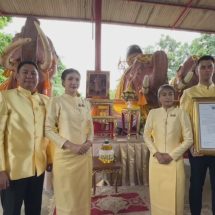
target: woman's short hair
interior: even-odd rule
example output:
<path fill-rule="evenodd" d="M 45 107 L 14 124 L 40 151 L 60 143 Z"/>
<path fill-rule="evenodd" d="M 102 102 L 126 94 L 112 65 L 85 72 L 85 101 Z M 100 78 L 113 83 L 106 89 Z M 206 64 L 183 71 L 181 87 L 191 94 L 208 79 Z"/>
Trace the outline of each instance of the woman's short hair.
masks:
<path fill-rule="evenodd" d="M 68 69 L 67 69 L 62 72 L 61 76 L 61 80 L 64 81 L 65 80 L 67 75 L 72 73 L 76 73 L 77 74 L 80 76 L 81 76 L 79 72 L 76 70 L 72 68 Z"/>
<path fill-rule="evenodd" d="M 159 98 L 162 91 L 166 89 L 173 91 L 173 92 L 175 96 L 175 90 L 172 86 L 168 84 L 163 84 L 165 85 L 162 85 L 159 87 L 157 95 L 158 97 Z"/>

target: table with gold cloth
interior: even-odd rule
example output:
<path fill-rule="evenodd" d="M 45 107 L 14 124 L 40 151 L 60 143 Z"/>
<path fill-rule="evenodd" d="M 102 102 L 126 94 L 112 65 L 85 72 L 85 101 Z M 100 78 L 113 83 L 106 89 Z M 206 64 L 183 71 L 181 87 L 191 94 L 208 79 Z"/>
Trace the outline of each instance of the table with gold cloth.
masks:
<path fill-rule="evenodd" d="M 146 145 L 141 142 L 137 140 L 132 140 L 134 141 L 125 142 L 113 141 L 112 144 L 117 160 L 120 160 L 122 164 L 121 178 L 119 180 L 120 184 L 124 186 L 127 185 L 133 186 L 136 185 L 143 185 L 141 184 L 147 185 L 148 183 L 148 165 L 149 153 L 147 148 Z M 93 145 L 93 156 L 98 156 L 98 152 L 102 144 L 102 142 L 94 142 Z"/>
<path fill-rule="evenodd" d="M 120 185 L 125 186 L 144 185 L 148 185 L 148 168 L 149 152 L 146 146 L 142 141 L 134 139 L 134 140 L 128 142 L 126 141 L 114 141 L 114 140 L 111 142 L 115 153 L 116 159 L 121 161 L 122 165 L 121 173 L 119 179 L 118 178 L 119 184 Z M 52 173 L 47 173 L 46 171 L 46 175 L 44 183 L 44 190 L 47 192 L 52 192 Z M 98 151 L 103 143 L 101 138 L 93 143 L 93 156 L 98 156 Z"/>

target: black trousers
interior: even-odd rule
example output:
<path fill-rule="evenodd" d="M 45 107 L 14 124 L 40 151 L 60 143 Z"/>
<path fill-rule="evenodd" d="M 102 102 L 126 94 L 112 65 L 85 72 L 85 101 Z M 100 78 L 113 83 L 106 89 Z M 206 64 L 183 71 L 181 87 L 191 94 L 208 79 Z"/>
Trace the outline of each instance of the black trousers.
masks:
<path fill-rule="evenodd" d="M 215 156 L 211 156 L 193 157 L 190 152 L 189 154 L 189 158 L 191 169 L 190 185 L 189 194 L 189 198 L 191 214 L 194 215 L 201 215 L 202 201 L 202 193 L 205 180 L 207 171 L 209 168 L 211 186 L 212 194 L 212 209 L 213 215 L 215 215 Z"/>
<path fill-rule="evenodd" d="M 35 176 L 17 180 L 14 180 L 10 181 L 10 186 L 8 189 L 4 190 L 1 191 L 1 199 L 3 210 L 3 215 L 20 215 L 21 213 L 21 208 L 24 200 L 25 210 L 25 215 L 40 215 L 41 211 L 42 197 L 43 184 L 44 178 L 44 174 L 40 175 L 42 176 L 37 177 Z"/>

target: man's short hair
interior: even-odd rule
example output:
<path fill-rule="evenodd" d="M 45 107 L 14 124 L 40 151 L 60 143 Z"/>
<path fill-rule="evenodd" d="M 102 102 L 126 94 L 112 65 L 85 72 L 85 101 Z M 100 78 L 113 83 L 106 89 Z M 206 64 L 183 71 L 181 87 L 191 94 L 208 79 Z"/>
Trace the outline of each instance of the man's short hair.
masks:
<path fill-rule="evenodd" d="M 23 61 L 19 63 L 17 69 L 17 73 L 19 73 L 19 71 L 21 68 L 23 66 L 27 64 L 33 65 L 37 70 L 38 72 L 38 67 L 36 63 L 32 61 Z"/>
<path fill-rule="evenodd" d="M 197 62 L 197 67 L 200 63 L 200 62 L 209 60 L 213 62 L 214 64 L 215 61 L 213 56 L 209 55 L 203 55 L 203 56 L 199 58 Z"/>

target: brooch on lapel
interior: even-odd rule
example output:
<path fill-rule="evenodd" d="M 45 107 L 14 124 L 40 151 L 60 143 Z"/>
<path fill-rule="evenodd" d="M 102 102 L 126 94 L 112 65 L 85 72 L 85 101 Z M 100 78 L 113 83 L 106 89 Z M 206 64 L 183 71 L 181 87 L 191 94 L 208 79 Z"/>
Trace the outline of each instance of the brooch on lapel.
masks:
<path fill-rule="evenodd" d="M 83 104 L 78 104 L 78 107 L 84 107 L 86 106 L 82 103 Z"/>
<path fill-rule="evenodd" d="M 39 106 L 45 106 L 44 102 L 39 102 Z"/>

